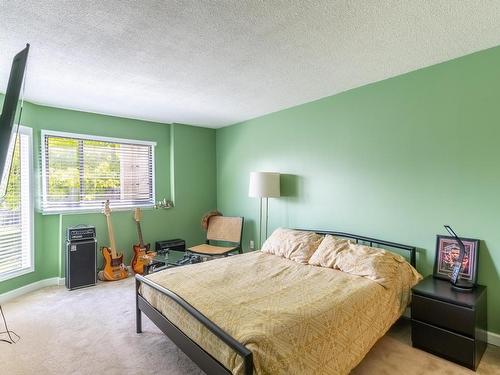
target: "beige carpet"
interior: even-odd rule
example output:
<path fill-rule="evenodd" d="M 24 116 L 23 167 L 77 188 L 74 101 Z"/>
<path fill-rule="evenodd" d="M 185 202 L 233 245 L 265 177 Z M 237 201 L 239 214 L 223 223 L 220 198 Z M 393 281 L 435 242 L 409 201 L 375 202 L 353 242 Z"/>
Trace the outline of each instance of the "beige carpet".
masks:
<path fill-rule="evenodd" d="M 198 374 L 202 373 L 183 353 L 146 318 L 143 319 L 143 333 L 138 336 L 135 332 L 134 286 L 132 277 L 123 281 L 111 283 L 101 283 L 97 286 L 70 292 L 62 287 L 49 287 L 26 295 L 3 305 L 10 328 L 22 337 L 15 346 L 0 342 L 0 374 L 127 374 Z M 353 373 L 359 375 L 384 374 L 402 374 L 406 375 L 429 374 L 475 374 L 469 370 L 419 350 L 413 349 L 409 343 L 409 322 L 402 321 L 394 326 L 388 334 L 380 340 Z M 500 348 L 489 346 L 478 369 L 477 374 L 500 374 Z"/>

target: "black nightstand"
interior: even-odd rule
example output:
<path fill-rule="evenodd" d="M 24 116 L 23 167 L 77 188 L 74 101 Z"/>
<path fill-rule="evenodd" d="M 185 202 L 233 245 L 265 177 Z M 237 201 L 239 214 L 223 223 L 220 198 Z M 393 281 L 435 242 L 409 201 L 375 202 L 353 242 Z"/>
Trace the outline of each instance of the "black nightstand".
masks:
<path fill-rule="evenodd" d="M 477 285 L 472 293 L 462 293 L 452 290 L 449 282 L 428 276 L 412 289 L 412 305 L 411 309 L 412 323 L 412 342 L 414 347 L 424 350 L 447 359 L 476 371 L 476 369 L 486 347 L 487 317 L 487 292 L 485 286 Z"/>

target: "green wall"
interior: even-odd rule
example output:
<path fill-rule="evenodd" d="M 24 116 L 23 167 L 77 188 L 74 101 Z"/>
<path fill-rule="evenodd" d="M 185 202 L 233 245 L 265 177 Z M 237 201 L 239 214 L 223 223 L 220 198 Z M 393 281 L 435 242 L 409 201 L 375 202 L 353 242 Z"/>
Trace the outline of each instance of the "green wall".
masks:
<path fill-rule="evenodd" d="M 154 241 L 173 238 L 183 238 L 191 245 L 204 241 L 204 234 L 200 228 L 199 222 L 203 213 L 216 207 L 215 134 L 215 130 L 176 124 L 161 124 L 54 108 L 25 103 L 22 120 L 22 124 L 33 128 L 35 178 L 36 182 L 35 190 L 36 200 L 40 197 L 40 129 L 46 129 L 105 136 L 155 141 L 155 178 L 156 200 L 172 198 L 175 190 L 175 207 L 171 209 L 146 209 L 143 213 L 142 227 L 145 241 L 149 242 L 154 246 Z M 80 224 L 96 225 L 98 246 L 109 245 L 105 216 L 100 213 L 92 213 L 53 215 L 45 215 L 35 212 L 35 272 L 0 283 L 0 293 L 8 291 L 50 277 L 64 276 L 64 262 L 62 254 L 65 230 L 69 226 Z M 132 255 L 132 244 L 137 241 L 136 228 L 132 211 L 120 211 L 112 214 L 118 250 L 124 252 L 126 264 L 130 262 Z M 103 263 L 99 255 L 99 266 Z M 198 180 L 199 176 L 203 178 L 202 183 Z"/>
<path fill-rule="evenodd" d="M 432 273 L 436 234 L 445 234 L 443 224 L 451 224 L 460 235 L 481 239 L 479 270 L 479 281 L 488 286 L 489 330 L 500 333 L 500 175 L 500 48 L 495 48 L 451 61 L 221 129 L 217 131 L 217 206 L 225 215 L 245 215 L 244 245 L 257 238 L 255 222 L 258 218 L 258 199 L 248 197 L 249 171 L 274 171 L 282 173 L 283 197 L 270 200 L 270 229 L 282 226 L 345 231 L 419 246 L 418 269 L 425 275 Z"/>

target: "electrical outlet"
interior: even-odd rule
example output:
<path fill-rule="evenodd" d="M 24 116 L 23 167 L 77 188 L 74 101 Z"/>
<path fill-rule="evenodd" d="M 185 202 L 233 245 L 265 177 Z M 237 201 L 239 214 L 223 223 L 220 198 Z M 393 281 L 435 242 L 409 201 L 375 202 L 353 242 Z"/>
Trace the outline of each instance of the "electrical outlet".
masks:
<path fill-rule="evenodd" d="M 254 250 L 255 248 L 255 244 L 253 240 L 250 240 L 249 242 L 249 246 L 251 250 Z"/>

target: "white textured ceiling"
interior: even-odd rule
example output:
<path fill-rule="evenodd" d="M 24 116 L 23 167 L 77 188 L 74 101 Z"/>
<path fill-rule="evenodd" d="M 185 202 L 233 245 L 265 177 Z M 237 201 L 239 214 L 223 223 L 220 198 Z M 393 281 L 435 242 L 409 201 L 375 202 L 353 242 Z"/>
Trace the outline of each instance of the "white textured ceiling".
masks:
<path fill-rule="evenodd" d="M 311 1 L 297 0 L 243 1 L 233 0 L 195 1 L 55 0 L 0 0 L 0 92 L 5 90 L 12 56 L 29 41 L 31 45 L 26 98 L 41 104 L 161 122 L 176 122 L 215 127 L 223 126 L 303 103 L 500 44 L 500 1 L 417 0 L 405 1 Z"/>

